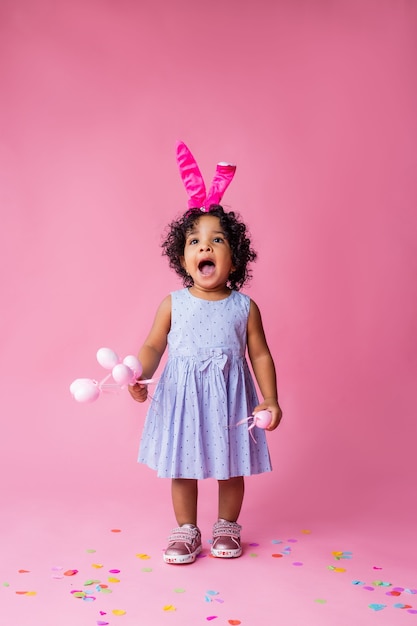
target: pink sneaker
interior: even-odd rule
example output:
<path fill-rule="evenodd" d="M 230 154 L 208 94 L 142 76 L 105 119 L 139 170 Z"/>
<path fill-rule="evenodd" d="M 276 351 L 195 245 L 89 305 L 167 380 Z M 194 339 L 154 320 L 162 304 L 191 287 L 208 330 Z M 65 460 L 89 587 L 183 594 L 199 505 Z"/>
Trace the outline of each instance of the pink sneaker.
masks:
<path fill-rule="evenodd" d="M 211 549 L 211 554 L 216 557 L 225 558 L 234 558 L 238 557 L 242 554 L 242 550 L 240 538 L 240 532 L 242 527 L 236 522 L 230 522 L 220 518 L 213 526 L 213 541 Z"/>
<path fill-rule="evenodd" d="M 196 557 L 202 550 L 200 530 L 195 526 L 191 524 L 185 524 L 180 527 L 175 528 L 170 535 L 168 546 L 164 553 L 163 558 L 166 563 L 175 564 L 183 564 L 195 562 Z"/>

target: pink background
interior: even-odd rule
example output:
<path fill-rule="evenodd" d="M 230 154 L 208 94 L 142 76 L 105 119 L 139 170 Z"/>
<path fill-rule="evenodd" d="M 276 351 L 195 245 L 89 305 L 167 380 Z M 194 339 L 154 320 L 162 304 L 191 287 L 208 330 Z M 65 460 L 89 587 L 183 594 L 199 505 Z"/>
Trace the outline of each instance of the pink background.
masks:
<path fill-rule="evenodd" d="M 126 393 L 83 406 L 74 402 L 67 389 L 74 378 L 103 376 L 94 356 L 100 346 L 110 346 L 123 355 L 138 351 L 161 299 L 180 284 L 161 255 L 159 243 L 165 224 L 185 208 L 186 200 L 174 158 L 175 141 L 182 138 L 193 151 L 207 180 L 219 159 L 238 163 L 237 174 L 223 201 L 242 214 L 250 229 L 259 257 L 248 292 L 260 306 L 270 346 L 276 360 L 284 421 L 269 437 L 274 473 L 249 480 L 242 519 L 250 526 L 262 517 L 273 524 L 295 521 L 358 524 L 410 533 L 416 522 L 416 271 L 417 11 L 415 2 L 261 0 L 257 2 L 176 0 L 172 2 L 3 0 L 0 10 L 1 285 L 1 476 L 8 531 L 31 510 L 91 511 L 119 506 L 148 519 L 163 514 L 167 529 L 172 523 L 168 483 L 135 462 L 146 407 L 132 402 Z M 214 482 L 202 486 L 202 518 L 210 522 L 215 514 Z"/>

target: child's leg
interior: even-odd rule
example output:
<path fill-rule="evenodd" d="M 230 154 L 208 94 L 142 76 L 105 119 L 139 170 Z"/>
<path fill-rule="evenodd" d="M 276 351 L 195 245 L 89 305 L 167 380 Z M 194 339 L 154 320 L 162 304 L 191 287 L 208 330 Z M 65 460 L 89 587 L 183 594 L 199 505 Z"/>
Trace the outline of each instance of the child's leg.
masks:
<path fill-rule="evenodd" d="M 231 522 L 236 522 L 240 513 L 243 501 L 244 493 L 244 478 L 240 476 L 238 477 L 234 477 L 227 480 L 219 480 L 218 517 Z"/>
<path fill-rule="evenodd" d="M 244 478 L 241 476 L 219 481 L 219 501 L 218 518 L 213 527 L 213 540 L 211 550 L 211 554 L 216 557 L 225 558 L 233 558 L 238 557 L 242 554 L 242 550 L 240 536 L 241 527 L 237 522 L 241 510 L 244 494 Z"/>
<path fill-rule="evenodd" d="M 197 480 L 191 479 L 172 479 L 172 485 L 171 489 L 173 506 L 176 519 L 179 526 L 186 524 L 192 524 L 197 526 L 197 508 L 198 486 Z"/>
<path fill-rule="evenodd" d="M 196 557 L 202 550 L 200 530 L 197 527 L 197 497 L 198 493 L 197 480 L 191 479 L 172 479 L 172 499 L 175 516 L 178 524 L 178 528 L 174 529 L 171 534 L 167 548 L 164 553 L 164 561 L 167 563 L 179 564 L 184 563 L 191 563 L 195 561 Z"/>

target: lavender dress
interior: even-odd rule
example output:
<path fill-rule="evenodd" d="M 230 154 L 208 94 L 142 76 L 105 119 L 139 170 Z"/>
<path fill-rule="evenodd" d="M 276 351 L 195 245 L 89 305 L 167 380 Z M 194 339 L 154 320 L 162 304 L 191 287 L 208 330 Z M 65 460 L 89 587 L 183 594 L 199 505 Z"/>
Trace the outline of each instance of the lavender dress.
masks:
<path fill-rule="evenodd" d="M 147 414 L 140 446 L 138 461 L 156 470 L 159 477 L 203 479 L 211 477 L 219 480 L 271 471 L 271 467 L 265 432 L 255 427 L 256 444 L 251 438 L 246 425 L 236 425 L 238 421 L 250 415 L 258 402 L 255 386 L 245 358 L 248 314 L 251 298 L 233 290 L 228 298 L 218 301 L 210 301 L 194 297 L 187 288 L 172 293 L 172 312 L 171 327 L 168 337 L 169 356 L 157 386 Z"/>

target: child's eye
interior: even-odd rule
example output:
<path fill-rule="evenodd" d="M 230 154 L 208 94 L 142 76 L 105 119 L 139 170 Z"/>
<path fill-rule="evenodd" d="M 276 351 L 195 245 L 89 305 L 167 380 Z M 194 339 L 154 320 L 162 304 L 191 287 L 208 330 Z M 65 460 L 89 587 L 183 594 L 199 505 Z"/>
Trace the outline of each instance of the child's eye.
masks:
<path fill-rule="evenodd" d="M 190 239 L 188 243 L 190 244 L 188 245 L 194 245 L 198 243 L 198 239 L 194 238 L 195 239 Z"/>
<path fill-rule="evenodd" d="M 217 237 L 212 240 L 216 243 L 221 243 L 225 240 L 221 237 Z"/>

